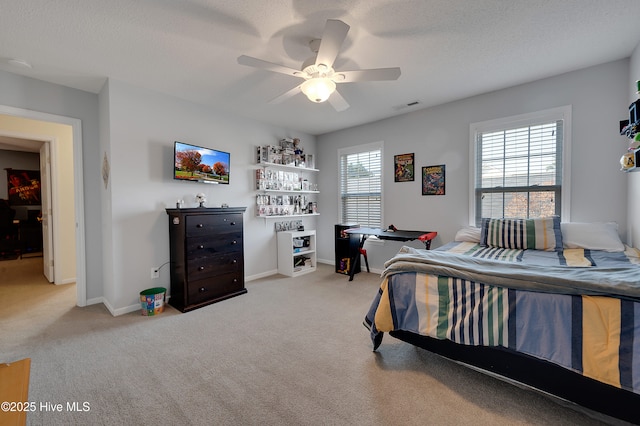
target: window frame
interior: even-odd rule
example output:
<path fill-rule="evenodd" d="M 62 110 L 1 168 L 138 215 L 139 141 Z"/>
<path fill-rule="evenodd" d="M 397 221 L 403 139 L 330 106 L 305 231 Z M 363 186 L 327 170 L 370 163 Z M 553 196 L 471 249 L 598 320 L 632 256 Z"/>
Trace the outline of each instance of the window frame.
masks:
<path fill-rule="evenodd" d="M 380 224 L 384 224 L 384 168 L 384 142 L 382 141 L 341 148 L 337 150 L 338 179 L 338 222 L 343 223 L 342 180 L 342 156 L 349 155 L 380 150 Z M 365 226 L 363 223 L 361 226 Z"/>
<path fill-rule="evenodd" d="M 478 162 L 477 157 L 477 140 L 478 134 L 531 126 L 547 122 L 562 120 L 563 124 L 562 128 L 563 134 L 561 182 L 560 181 L 561 192 L 560 202 L 561 206 L 561 220 L 569 223 L 571 208 L 570 204 L 571 196 L 571 122 L 572 106 L 568 105 L 544 110 L 470 124 L 469 187 L 469 226 L 478 226 L 476 222 L 476 214 L 478 206 L 476 196 L 476 179 Z"/>

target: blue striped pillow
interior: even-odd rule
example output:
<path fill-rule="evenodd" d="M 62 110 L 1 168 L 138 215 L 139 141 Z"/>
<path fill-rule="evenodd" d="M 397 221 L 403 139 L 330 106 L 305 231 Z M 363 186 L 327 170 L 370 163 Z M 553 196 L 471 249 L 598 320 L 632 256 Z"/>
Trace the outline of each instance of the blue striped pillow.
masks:
<path fill-rule="evenodd" d="M 482 246 L 515 249 L 532 249 L 549 251 L 562 250 L 563 245 L 562 240 L 562 235 L 560 227 L 560 219 L 557 215 L 552 217 L 529 219 L 497 219 L 483 218 L 482 222 L 480 243 Z"/>

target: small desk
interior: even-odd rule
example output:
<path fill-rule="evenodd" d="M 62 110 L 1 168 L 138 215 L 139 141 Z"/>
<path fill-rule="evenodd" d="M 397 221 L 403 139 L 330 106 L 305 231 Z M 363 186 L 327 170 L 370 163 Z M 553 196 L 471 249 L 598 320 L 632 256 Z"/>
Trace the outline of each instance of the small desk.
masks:
<path fill-rule="evenodd" d="M 358 227 L 345 230 L 345 233 L 350 234 L 360 235 L 360 241 L 358 251 L 357 253 L 352 253 L 351 260 L 351 269 L 349 275 L 349 281 L 352 281 L 356 268 L 356 263 L 359 264 L 360 260 L 360 254 L 366 240 L 370 236 L 375 236 L 382 240 L 388 240 L 404 242 L 419 239 L 424 242 L 426 250 L 430 250 L 431 242 L 437 235 L 437 232 L 433 231 L 423 231 L 401 230 L 392 231 L 387 229 L 375 228 L 364 228 Z"/>

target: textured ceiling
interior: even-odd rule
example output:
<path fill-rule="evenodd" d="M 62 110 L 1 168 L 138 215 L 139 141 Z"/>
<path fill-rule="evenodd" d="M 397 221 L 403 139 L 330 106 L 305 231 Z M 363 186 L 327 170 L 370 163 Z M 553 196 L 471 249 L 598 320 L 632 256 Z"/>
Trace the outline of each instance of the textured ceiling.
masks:
<path fill-rule="evenodd" d="M 313 134 L 320 134 L 455 100 L 630 56 L 640 39 L 639 0 L 286 0 L 0 0 L 0 69 L 96 93 L 108 78 L 164 93 L 270 123 Z M 300 83 L 297 78 L 239 65 L 236 58 L 244 54 L 298 69 L 311 54 L 307 42 L 322 35 L 326 19 L 339 19 L 352 26 L 334 66 L 337 70 L 400 67 L 403 73 L 397 81 L 347 83 L 337 86 L 351 108 L 337 113 L 328 103 L 312 104 L 301 93 L 275 106 L 267 102 Z M 17 67 L 8 63 L 12 57 L 30 62 L 32 68 Z M 417 100 L 417 106 L 405 106 Z"/>

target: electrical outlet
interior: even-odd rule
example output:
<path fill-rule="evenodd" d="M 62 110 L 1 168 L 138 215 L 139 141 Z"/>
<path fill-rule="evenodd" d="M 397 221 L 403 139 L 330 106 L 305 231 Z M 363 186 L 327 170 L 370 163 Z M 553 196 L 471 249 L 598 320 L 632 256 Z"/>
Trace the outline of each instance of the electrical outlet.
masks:
<path fill-rule="evenodd" d="M 154 268 L 156 267 L 152 268 L 151 269 L 151 279 L 155 279 L 159 278 L 159 268 Z"/>

